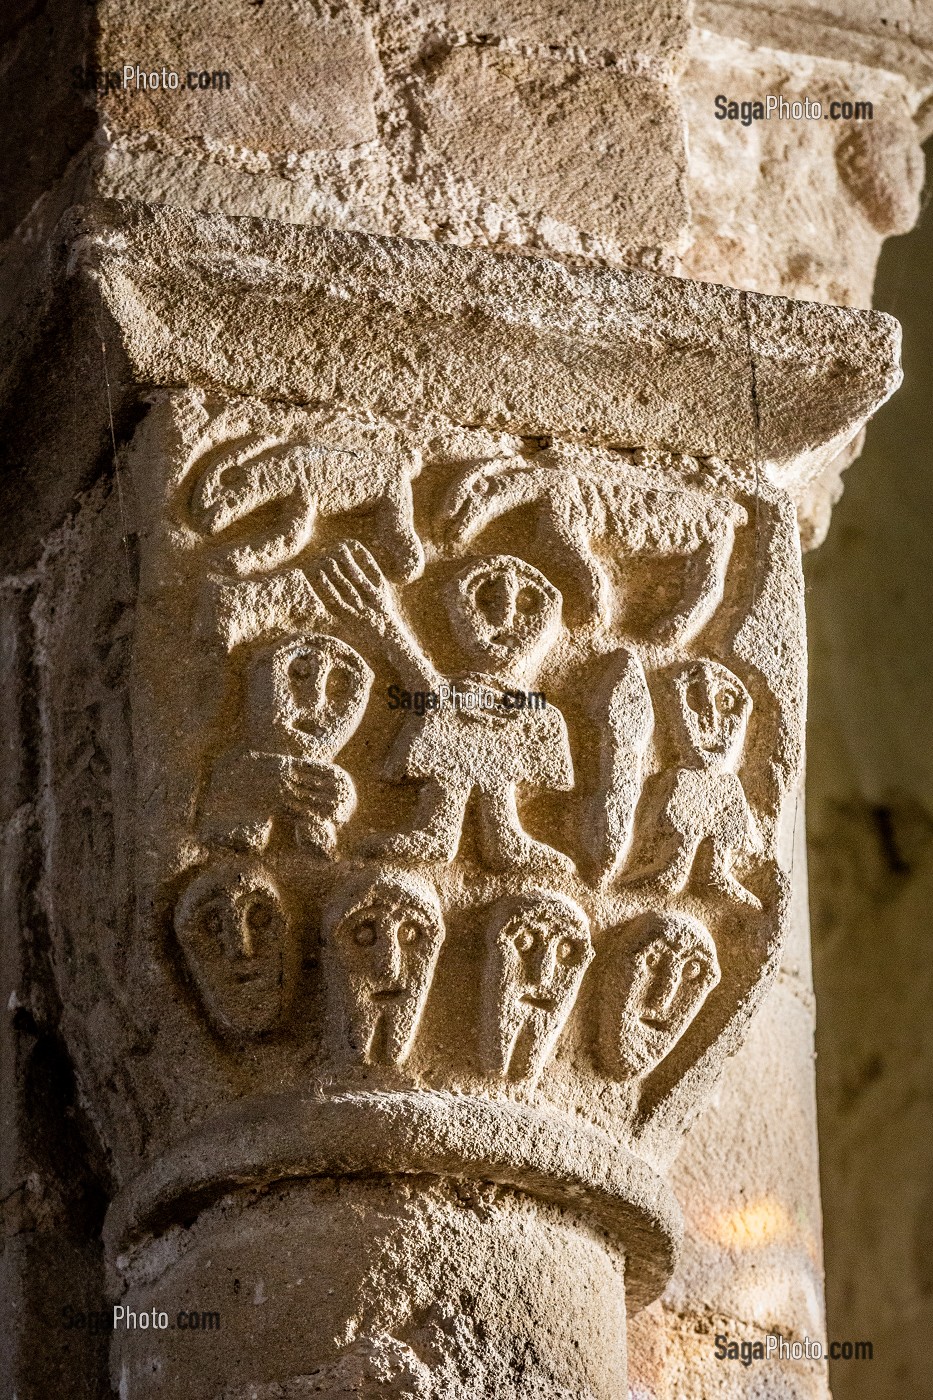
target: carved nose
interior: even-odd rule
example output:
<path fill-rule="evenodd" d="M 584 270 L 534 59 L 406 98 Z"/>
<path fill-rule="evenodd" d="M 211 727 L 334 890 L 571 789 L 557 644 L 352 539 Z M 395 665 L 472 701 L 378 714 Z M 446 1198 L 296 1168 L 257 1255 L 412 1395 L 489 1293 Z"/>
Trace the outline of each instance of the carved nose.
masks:
<path fill-rule="evenodd" d="M 548 989 L 553 979 L 557 963 L 557 956 L 556 945 L 547 940 L 543 940 L 539 946 L 532 953 L 528 961 L 529 982 L 538 989 Z"/>
<path fill-rule="evenodd" d="M 388 936 L 380 936 L 374 951 L 375 970 L 380 980 L 389 985 L 396 984 L 401 980 L 402 972 L 402 954 L 396 937 L 393 933 Z"/>
<path fill-rule="evenodd" d="M 231 957 L 237 959 L 250 959 L 254 954 L 253 935 L 245 916 L 232 920 L 228 931 L 227 946 Z"/>
<path fill-rule="evenodd" d="M 658 967 L 648 993 L 645 999 L 647 1008 L 651 1013 L 663 1016 L 670 1011 L 680 985 L 680 968 L 670 956 L 664 958 Z"/>

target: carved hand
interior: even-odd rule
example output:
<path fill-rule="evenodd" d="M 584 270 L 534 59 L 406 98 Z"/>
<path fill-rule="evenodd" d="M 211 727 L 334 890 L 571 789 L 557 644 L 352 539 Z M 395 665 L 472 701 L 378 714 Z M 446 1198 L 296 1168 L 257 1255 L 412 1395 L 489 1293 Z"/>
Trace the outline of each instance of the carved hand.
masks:
<path fill-rule="evenodd" d="M 370 552 L 357 539 L 340 543 L 333 552 L 319 563 L 314 582 L 320 597 L 330 612 L 370 631 L 382 640 L 387 657 L 397 668 L 404 684 L 435 689 L 439 681 L 438 674 L 409 631 L 396 606 L 392 588 Z"/>
<path fill-rule="evenodd" d="M 283 775 L 283 795 L 296 810 L 303 814 L 313 813 L 318 816 L 339 822 L 345 822 L 355 809 L 356 795 L 351 778 L 344 770 L 330 763 L 299 759 L 291 759 Z"/>
<path fill-rule="evenodd" d="M 391 587 L 370 552 L 357 539 L 340 543 L 331 555 L 320 561 L 317 581 L 323 601 L 332 613 L 349 618 L 384 637 L 391 626 L 401 629 L 402 624 L 396 609 Z"/>

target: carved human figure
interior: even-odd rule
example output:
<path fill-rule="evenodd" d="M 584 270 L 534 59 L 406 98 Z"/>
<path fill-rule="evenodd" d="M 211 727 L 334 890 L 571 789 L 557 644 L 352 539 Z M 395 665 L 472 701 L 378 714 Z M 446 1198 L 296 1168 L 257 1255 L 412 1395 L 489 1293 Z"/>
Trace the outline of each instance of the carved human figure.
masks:
<path fill-rule="evenodd" d="M 452 678 L 461 700 L 442 700 L 450 680 L 440 675 L 404 622 L 391 589 L 369 552 L 357 541 L 342 544 L 321 566 L 316 588 L 334 614 L 368 630 L 408 688 L 441 697 L 441 703 L 420 717 L 409 718 L 388 757 L 386 773 L 393 780 L 412 778 L 423 781 L 413 828 L 382 840 L 381 849 L 402 859 L 451 861 L 458 848 L 468 801 L 475 793 L 482 857 L 494 868 L 511 868 L 518 864 L 571 867 L 569 858 L 524 832 L 516 807 L 516 787 L 520 782 L 560 791 L 573 787 L 573 769 L 565 721 L 557 707 L 511 708 L 500 703 L 505 692 L 526 691 L 560 632 L 561 595 L 538 570 L 519 558 L 500 554 L 471 561 L 449 582 L 445 595 L 452 630 L 468 670 Z"/>
<path fill-rule="evenodd" d="M 188 513 L 197 531 L 216 542 L 216 560 L 222 568 L 239 576 L 265 573 L 299 557 L 312 539 L 317 517 L 374 508 L 379 512 L 378 532 L 384 540 L 389 570 L 408 581 L 423 571 L 424 552 L 414 526 L 411 480 L 421 471 L 419 455 L 382 444 L 359 450 L 309 443 L 293 443 L 247 437 L 230 445 L 219 458 L 212 453 L 195 476 Z"/>
<path fill-rule="evenodd" d="M 358 728 L 367 703 L 374 675 L 363 659 L 342 640 L 323 634 L 314 634 L 255 650 L 251 657 L 246 692 L 246 742 L 221 757 L 214 766 L 205 803 L 204 834 L 210 839 L 240 848 L 264 848 L 277 822 L 304 848 L 327 858 L 334 854 L 337 826 L 347 820 L 355 808 L 356 794 L 350 775 L 331 760 Z"/>
<path fill-rule="evenodd" d="M 648 1074 L 665 1058 L 693 1021 L 721 976 L 715 943 L 707 929 L 694 918 L 682 914 L 649 912 L 609 937 L 603 968 L 600 992 L 599 1041 L 601 1057 L 607 1070 L 621 1080 Z"/>
<path fill-rule="evenodd" d="M 298 962 L 296 937 L 278 889 L 262 866 L 253 862 L 223 861 L 206 868 L 191 881 L 175 908 L 174 930 L 187 967 L 212 1026 L 223 1035 L 256 1036 L 275 1028 L 284 1019 L 294 990 Z"/>
<path fill-rule="evenodd" d="M 736 527 L 746 523 L 747 511 L 729 498 L 690 488 L 661 489 L 645 483 L 628 468 L 587 465 L 579 450 L 553 447 L 529 459 L 500 459 L 464 469 L 455 480 L 441 508 L 441 519 L 451 541 L 461 545 L 478 535 L 489 523 L 516 508 L 536 505 L 542 542 L 571 570 L 584 604 L 579 621 L 591 620 L 607 626 L 613 614 L 610 581 L 594 549 L 594 539 L 615 540 L 627 555 L 685 556 L 687 569 L 683 594 L 676 608 L 657 624 L 653 640 L 663 644 L 682 644 L 704 627 L 721 600 Z"/>
<path fill-rule="evenodd" d="M 743 747 L 753 700 L 741 680 L 723 665 L 705 658 L 687 663 L 674 674 L 673 683 L 682 765 L 662 775 L 660 816 L 655 837 L 655 860 L 629 877 L 650 882 L 654 888 L 672 894 L 686 887 L 701 849 L 706 848 L 702 872 L 708 884 L 726 896 L 759 907 L 759 900 L 739 882 L 731 870 L 735 857 L 759 854 L 762 848 L 761 837 L 736 769 Z"/>
<path fill-rule="evenodd" d="M 483 996 L 483 1058 L 490 1073 L 509 1079 L 535 1081 L 543 1070 L 565 1025 L 594 952 L 586 913 L 569 898 L 551 891 L 533 891 L 528 894 L 504 898 L 494 907 L 487 932 Z"/>
<path fill-rule="evenodd" d="M 322 952 L 336 1056 L 356 1063 L 401 1064 L 406 1060 L 414 1044 L 445 934 L 441 909 L 433 887 L 409 872 L 387 871 L 357 875 L 340 884 L 325 911 L 322 935 Z"/>

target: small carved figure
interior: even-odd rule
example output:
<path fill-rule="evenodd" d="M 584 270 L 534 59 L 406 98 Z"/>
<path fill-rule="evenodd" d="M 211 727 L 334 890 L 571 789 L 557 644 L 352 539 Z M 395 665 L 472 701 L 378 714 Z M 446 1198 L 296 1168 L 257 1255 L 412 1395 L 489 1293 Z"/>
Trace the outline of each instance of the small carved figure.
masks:
<path fill-rule="evenodd" d="M 359 727 L 368 699 L 374 674 L 360 656 L 347 644 L 329 635 L 315 634 L 257 650 L 252 656 L 247 689 L 246 743 L 220 758 L 214 767 L 205 805 L 205 836 L 237 848 L 263 849 L 279 821 L 301 847 L 327 858 L 334 856 L 337 824 L 346 823 L 356 806 L 356 793 L 349 773 L 331 761 Z"/>
<path fill-rule="evenodd" d="M 433 887 L 410 873 L 387 871 L 360 875 L 341 886 L 325 912 L 323 928 L 323 955 L 332 1023 L 342 1056 L 357 1063 L 403 1064 L 414 1043 L 445 934 L 442 913 Z"/>
<path fill-rule="evenodd" d="M 730 499 L 691 488 L 662 489 L 640 483 L 620 470 L 614 473 L 581 467 L 575 458 L 565 461 L 559 448 L 540 453 L 532 460 L 500 459 L 466 470 L 454 483 L 441 512 L 451 540 L 462 546 L 502 514 L 530 503 L 540 506 L 539 526 L 543 548 L 555 550 L 571 570 L 585 600 L 583 619 L 609 625 L 612 611 L 609 579 L 593 548 L 594 539 L 615 539 L 630 555 L 691 556 L 682 600 L 678 609 L 656 628 L 656 640 L 666 645 L 685 642 L 698 633 L 721 602 L 736 527 L 747 522 L 746 510 Z"/>
<path fill-rule="evenodd" d="M 336 614 L 370 630 L 407 688 L 437 695 L 441 703 L 422 717 L 409 718 L 388 758 L 386 773 L 392 779 L 414 778 L 424 780 L 413 830 L 384 839 L 380 849 L 403 859 L 452 861 L 458 848 L 468 801 L 475 792 L 483 858 L 496 869 L 525 864 L 571 866 L 569 858 L 524 832 L 516 807 L 516 785 L 522 781 L 561 791 L 573 786 L 573 769 L 565 722 L 555 705 L 535 709 L 507 708 L 499 703 L 504 692 L 526 689 L 559 634 L 561 595 L 540 572 L 522 560 L 502 554 L 472 561 L 451 580 L 445 593 L 453 631 L 471 671 L 453 678 L 459 699 L 422 650 L 399 613 L 392 590 L 368 551 L 357 541 L 342 544 L 322 566 L 315 586 L 328 607 Z"/>
<path fill-rule="evenodd" d="M 247 440 L 235 445 L 221 458 L 212 457 L 196 481 L 191 496 L 190 513 L 197 530 L 217 540 L 219 565 L 238 576 L 265 573 L 299 556 L 311 540 L 318 514 L 330 515 L 377 508 L 391 571 L 406 581 L 420 575 L 425 556 L 414 526 L 411 480 L 421 471 L 418 455 L 376 446 L 360 451 L 316 445 Z"/>
<path fill-rule="evenodd" d="M 680 1039 L 721 977 L 715 942 L 705 927 L 689 915 L 650 912 L 618 932 L 607 948 L 601 991 L 599 1038 L 602 1059 L 608 1071 L 621 1080 L 642 1075 L 655 1068 Z"/>
<path fill-rule="evenodd" d="M 541 1073 L 567 1021 L 586 970 L 594 955 L 588 920 L 583 910 L 567 897 L 550 891 L 533 891 L 527 895 L 505 898 L 494 908 L 488 930 L 484 982 L 484 1056 L 488 1069 L 497 1076 L 534 1082 Z"/>
<path fill-rule="evenodd" d="M 761 902 L 731 873 L 734 857 L 758 854 L 762 848 L 761 837 L 735 769 L 742 751 L 753 700 L 741 680 L 722 664 L 704 658 L 687 664 L 673 675 L 683 764 L 663 775 L 660 818 L 656 838 L 657 855 L 653 863 L 630 878 L 638 878 L 667 893 L 677 893 L 686 887 L 701 846 L 708 848 L 705 876 L 710 886 L 729 897 L 759 907 Z"/>
<path fill-rule="evenodd" d="M 274 1028 L 283 1020 L 292 996 L 297 972 L 297 944 L 283 902 L 272 880 L 260 865 L 249 862 L 224 861 L 208 868 L 194 878 L 177 905 L 174 918 L 175 933 L 189 971 L 211 1024 L 222 1034 L 254 1037 Z"/>

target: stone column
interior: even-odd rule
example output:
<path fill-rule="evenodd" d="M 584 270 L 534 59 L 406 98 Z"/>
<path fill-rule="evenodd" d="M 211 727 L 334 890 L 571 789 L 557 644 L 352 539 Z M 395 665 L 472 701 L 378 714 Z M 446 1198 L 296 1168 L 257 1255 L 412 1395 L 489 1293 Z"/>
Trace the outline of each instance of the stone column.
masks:
<path fill-rule="evenodd" d="M 660 1292 L 679 1233 L 665 1178 L 688 1204 L 686 1259 L 665 1300 L 633 1323 L 633 1390 L 702 1395 L 716 1326 L 807 1326 L 821 1311 L 804 889 L 799 798 L 803 681 L 796 516 L 815 539 L 864 420 L 894 385 L 896 352 L 889 322 L 608 269 L 643 268 L 799 297 L 866 305 L 880 237 L 909 221 L 917 182 L 912 117 L 923 96 L 918 44 L 862 36 L 844 66 L 812 57 L 822 19 L 777 25 L 755 6 L 616 6 L 449 0 L 413 13 L 386 4 L 307 9 L 235 4 L 142 6 L 110 1 L 63 8 L 91 75 L 79 121 L 69 106 L 49 168 L 25 167 L 12 190 L 4 279 L 8 453 L 33 499 L 11 501 L 12 674 L 40 677 L 43 782 L 17 773 L 10 821 L 28 821 L 28 855 L 8 981 L 78 1071 L 68 1109 L 100 1143 L 112 1297 L 154 1302 L 177 1293 L 207 1312 L 218 1263 L 222 1337 L 121 1336 L 113 1367 L 131 1394 L 198 1383 L 210 1396 L 265 1381 L 420 1393 L 620 1394 L 623 1318 Z M 797 179 L 777 128 L 739 152 L 709 114 L 725 53 L 745 97 L 763 85 L 870 81 L 886 112 L 883 140 L 846 143 L 822 126 L 796 149 L 821 192 L 817 219 L 789 217 Z M 338 955 L 341 937 L 370 896 L 380 910 L 418 910 L 426 952 L 407 982 L 400 944 L 380 973 Z M 23 19 L 5 81 L 47 127 L 59 111 L 21 56 L 41 41 L 45 12 Z M 511 920 L 525 948 L 577 944 L 560 993 L 520 990 Z M 677 1146 L 774 973 L 783 947 L 781 984 L 674 1168 Z M 435 683 L 494 697 L 489 720 L 402 708 Z M 196 89 L 114 88 L 127 59 L 196 76 Z M 301 715 L 325 676 L 347 689 L 341 723 L 312 734 Z M 525 639 L 472 635 L 503 599 L 540 615 Z M 774 1261 L 789 1286 L 777 1297 L 758 1287 L 756 1245 L 776 1225 L 787 1247 Z M 34 970 L 18 965 L 20 924 L 42 949 Z M 655 1017 L 642 998 L 668 978 L 670 1008 Z M 9 1168 L 9 1189 L 30 1175 L 28 1151 Z M 542 712 L 501 698 L 544 694 Z M 779 1194 L 788 1159 L 802 1188 Z M 486 250 L 461 254 L 395 235 Z"/>
<path fill-rule="evenodd" d="M 678 1145 L 775 976 L 791 919 L 792 840 L 806 687 L 796 500 L 808 479 L 897 385 L 897 326 L 887 318 L 648 275 L 110 203 L 70 217 L 44 295 L 50 337 L 60 318 L 104 346 L 106 396 L 29 422 L 35 466 L 119 423 L 125 440 L 44 547 L 30 613 L 41 720 L 42 890 L 64 1038 L 114 1179 L 105 1235 L 110 1301 L 136 1319 L 112 1337 L 111 1381 L 133 1400 L 331 1395 L 600 1397 L 626 1393 L 625 1317 L 657 1298 L 675 1268 L 682 1223 L 667 1178 Z M 198 1337 L 175 1322 L 180 1310 L 222 1325 Z"/>

